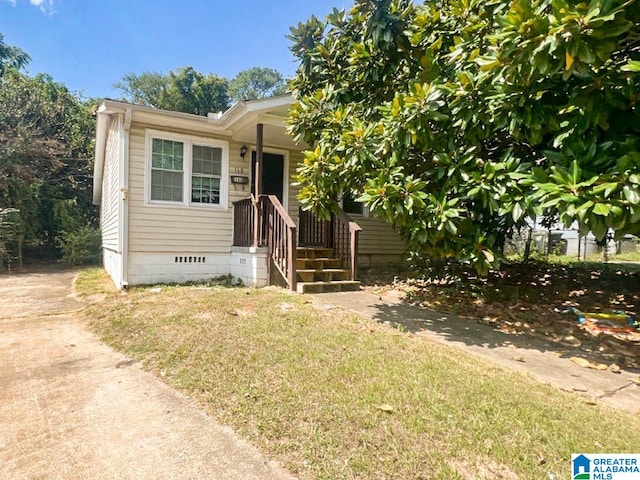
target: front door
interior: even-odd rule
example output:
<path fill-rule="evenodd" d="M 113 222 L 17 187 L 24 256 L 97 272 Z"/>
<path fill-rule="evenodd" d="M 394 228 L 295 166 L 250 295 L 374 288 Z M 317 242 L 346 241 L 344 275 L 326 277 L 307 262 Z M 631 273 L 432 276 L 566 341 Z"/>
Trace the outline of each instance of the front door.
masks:
<path fill-rule="evenodd" d="M 284 204 L 283 200 L 284 186 L 284 155 L 269 153 L 263 152 L 262 185 L 262 194 L 276 195 L 280 202 Z M 256 151 L 252 151 L 252 174 L 251 193 L 255 192 Z"/>

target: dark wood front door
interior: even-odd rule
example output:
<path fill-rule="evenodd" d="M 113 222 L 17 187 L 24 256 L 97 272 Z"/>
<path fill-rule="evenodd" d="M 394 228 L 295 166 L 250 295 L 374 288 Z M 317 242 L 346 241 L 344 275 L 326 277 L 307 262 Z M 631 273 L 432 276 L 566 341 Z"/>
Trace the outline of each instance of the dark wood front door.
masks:
<path fill-rule="evenodd" d="M 262 185 L 262 194 L 276 195 L 282 204 L 283 203 L 284 183 L 284 155 L 263 152 Z M 252 151 L 252 174 L 251 191 L 255 192 L 256 151 Z"/>

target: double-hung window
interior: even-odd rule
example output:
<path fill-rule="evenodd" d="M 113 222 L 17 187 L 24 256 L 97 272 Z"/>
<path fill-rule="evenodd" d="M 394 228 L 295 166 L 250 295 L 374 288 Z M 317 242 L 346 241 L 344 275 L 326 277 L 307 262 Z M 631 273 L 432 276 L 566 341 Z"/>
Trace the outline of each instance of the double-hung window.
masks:
<path fill-rule="evenodd" d="M 191 191 L 191 200 L 193 203 L 214 204 L 220 204 L 221 175 L 222 171 L 222 149 L 217 147 L 210 147 L 198 145 L 192 145 L 192 173 L 191 182 L 192 186 Z"/>
<path fill-rule="evenodd" d="M 168 140 L 153 137 L 152 142 L 151 183 L 151 201 L 183 202 L 184 154 L 184 143 L 176 141 Z"/>
<path fill-rule="evenodd" d="M 226 181 L 228 166 L 228 142 L 148 130 L 147 137 L 149 156 L 148 202 L 161 204 L 204 205 L 226 207 Z"/>

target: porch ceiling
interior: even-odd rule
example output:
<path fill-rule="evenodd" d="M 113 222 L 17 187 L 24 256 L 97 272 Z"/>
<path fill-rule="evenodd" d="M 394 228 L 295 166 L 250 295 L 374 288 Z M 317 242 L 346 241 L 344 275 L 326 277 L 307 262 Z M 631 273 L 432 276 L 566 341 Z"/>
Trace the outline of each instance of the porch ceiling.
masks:
<path fill-rule="evenodd" d="M 256 145 L 256 125 L 261 122 L 264 126 L 264 145 L 274 147 L 297 151 L 302 150 L 306 148 L 306 144 L 296 144 L 293 139 L 286 131 L 285 121 L 288 115 L 288 106 L 282 106 L 267 111 L 255 112 L 249 112 L 241 122 L 233 126 L 233 140 L 242 143 L 249 145 Z"/>

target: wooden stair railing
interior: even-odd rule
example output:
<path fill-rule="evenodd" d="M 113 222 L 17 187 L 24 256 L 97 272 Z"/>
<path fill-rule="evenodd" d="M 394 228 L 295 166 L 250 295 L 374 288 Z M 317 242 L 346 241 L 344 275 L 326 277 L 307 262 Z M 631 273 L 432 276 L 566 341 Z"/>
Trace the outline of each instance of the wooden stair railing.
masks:
<path fill-rule="evenodd" d="M 250 198 L 234 202 L 234 223 L 233 246 L 256 247 L 268 247 L 270 263 L 268 267 L 269 283 L 272 283 L 271 263 L 279 270 L 291 290 L 295 291 L 297 282 L 296 267 L 297 245 L 296 240 L 297 226 L 275 195 L 260 195 L 257 202 Z M 299 213 L 300 224 L 299 235 L 299 245 L 304 246 L 314 246 L 332 249 L 335 257 L 341 259 L 342 267 L 350 270 L 350 280 L 355 281 L 358 275 L 358 267 L 357 262 L 359 238 L 362 228 L 340 209 L 327 221 L 319 220 L 315 214 L 301 209 Z M 259 222 L 255 222 L 257 213 Z"/>
<path fill-rule="evenodd" d="M 272 285 L 272 263 L 280 272 L 291 290 L 296 290 L 296 234 L 297 226 L 275 195 L 260 195 L 256 203 L 253 197 L 234 202 L 234 222 L 233 245 L 244 247 L 267 247 L 269 256 L 268 275 L 268 282 Z M 255 222 L 257 212 L 259 222 Z"/>
<path fill-rule="evenodd" d="M 362 228 L 355 222 L 341 209 L 332 215 L 330 220 L 320 220 L 313 212 L 300 209 L 299 214 L 300 221 L 299 244 L 303 246 L 317 246 L 333 249 L 335 257 L 341 259 L 343 268 L 349 268 L 351 280 L 356 280 L 358 274 L 357 269 L 357 262 L 359 238 Z"/>
<path fill-rule="evenodd" d="M 359 240 L 359 236 L 362 229 L 357 223 L 352 221 L 350 217 L 340 208 L 333 216 L 333 243 L 334 253 L 337 258 L 341 258 L 345 267 L 350 269 L 351 273 L 351 281 L 356 280 L 358 275 L 357 268 L 357 261 Z"/>
<path fill-rule="evenodd" d="M 296 273 L 296 232 L 297 228 L 295 223 L 279 200 L 276 195 L 259 195 L 259 210 L 264 226 L 259 233 L 264 236 L 263 242 L 268 248 L 270 258 L 287 282 L 290 289 L 295 291 L 297 282 Z M 272 278 L 271 266 L 269 266 L 269 284 L 273 283 Z"/>

